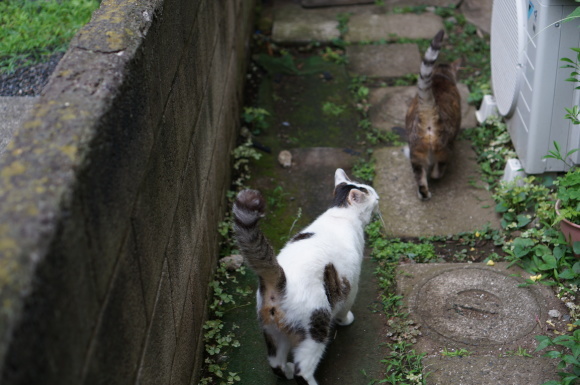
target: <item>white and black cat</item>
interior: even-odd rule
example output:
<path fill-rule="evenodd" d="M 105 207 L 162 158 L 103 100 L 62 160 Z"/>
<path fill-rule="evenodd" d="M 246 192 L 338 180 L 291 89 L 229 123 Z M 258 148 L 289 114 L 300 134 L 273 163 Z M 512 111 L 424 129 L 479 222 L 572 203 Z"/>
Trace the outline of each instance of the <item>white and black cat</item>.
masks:
<path fill-rule="evenodd" d="M 354 319 L 351 309 L 357 293 L 364 245 L 364 228 L 369 222 L 373 213 L 377 209 L 379 197 L 372 187 L 351 181 L 342 169 L 336 169 L 334 199 L 331 207 L 306 228 L 292 238 L 276 257 L 272 248 L 258 226 L 258 222 L 265 212 L 265 200 L 257 190 L 245 190 L 239 193 L 233 206 L 235 235 L 242 254 L 246 262 L 259 276 L 259 287 L 257 293 L 257 305 L 258 317 L 265 336 L 269 363 L 276 375 L 290 379 L 294 377 L 298 384 L 317 385 L 314 373 L 326 347 L 333 324 L 350 325 Z M 293 352 L 294 362 L 288 363 L 288 353 Z"/>

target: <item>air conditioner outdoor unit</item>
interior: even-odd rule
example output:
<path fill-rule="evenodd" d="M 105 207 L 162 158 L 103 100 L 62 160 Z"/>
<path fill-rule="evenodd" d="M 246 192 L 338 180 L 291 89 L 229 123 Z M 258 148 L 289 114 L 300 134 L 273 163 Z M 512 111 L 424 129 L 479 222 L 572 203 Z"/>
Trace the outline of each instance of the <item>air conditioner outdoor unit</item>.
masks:
<path fill-rule="evenodd" d="M 569 49 L 580 47 L 580 19 L 562 22 L 579 4 L 572 0 L 494 0 L 492 9 L 491 48 L 492 85 L 498 112 L 505 117 L 510 135 L 518 156 L 526 173 L 535 174 L 553 171 L 563 171 L 567 168 L 562 162 L 554 159 L 542 159 L 550 150 L 554 149 L 553 142 L 558 142 L 564 153 L 572 149 L 580 147 L 580 126 L 574 126 L 569 120 L 564 118 L 565 109 L 580 104 L 580 90 L 575 90 L 576 84 L 565 80 L 570 77 L 571 70 L 560 68 L 564 63 L 559 60 L 563 57 L 575 59 L 576 53 Z M 580 151 L 571 156 L 574 163 L 580 163 Z"/>

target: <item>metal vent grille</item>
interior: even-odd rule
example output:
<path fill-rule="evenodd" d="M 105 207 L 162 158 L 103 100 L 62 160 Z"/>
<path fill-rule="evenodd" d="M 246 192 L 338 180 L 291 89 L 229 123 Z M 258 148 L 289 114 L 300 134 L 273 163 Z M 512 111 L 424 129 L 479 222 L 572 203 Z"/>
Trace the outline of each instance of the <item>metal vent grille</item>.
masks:
<path fill-rule="evenodd" d="M 519 89 L 520 72 L 523 64 L 523 50 L 525 42 L 525 20 L 528 4 L 526 0 L 494 0 L 492 10 L 491 43 L 492 86 L 499 113 L 504 116 L 509 116 L 512 112 L 517 100 Z"/>

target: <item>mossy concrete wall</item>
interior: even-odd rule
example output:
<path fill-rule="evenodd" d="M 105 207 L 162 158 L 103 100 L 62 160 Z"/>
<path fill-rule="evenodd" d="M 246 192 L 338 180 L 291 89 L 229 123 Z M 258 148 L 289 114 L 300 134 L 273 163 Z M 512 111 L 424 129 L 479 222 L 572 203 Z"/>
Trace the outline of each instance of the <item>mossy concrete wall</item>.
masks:
<path fill-rule="evenodd" d="M 104 0 L 89 24 L 78 33 L 29 118 L 16 132 L 0 161 L 0 383 L 5 384 L 197 384 L 202 350 L 201 337 L 209 282 L 218 251 L 217 225 L 226 209 L 224 194 L 230 183 L 230 152 L 235 143 L 254 2 L 247 0 Z"/>

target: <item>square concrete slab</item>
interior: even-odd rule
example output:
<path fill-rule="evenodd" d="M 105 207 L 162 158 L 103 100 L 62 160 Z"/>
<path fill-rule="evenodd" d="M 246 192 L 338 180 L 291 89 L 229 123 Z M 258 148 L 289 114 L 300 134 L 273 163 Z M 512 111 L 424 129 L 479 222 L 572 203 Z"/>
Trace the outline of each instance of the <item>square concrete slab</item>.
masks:
<path fill-rule="evenodd" d="M 423 360 L 424 374 L 428 373 L 426 381 L 427 385 L 538 385 L 551 380 L 559 380 L 553 360 L 546 358 L 512 357 L 496 357 L 485 356 L 481 357 L 428 357 Z"/>
<path fill-rule="evenodd" d="M 375 0 L 302 0 L 301 4 L 304 7 L 315 7 L 336 6 L 344 5 L 363 4 L 374 4 Z"/>
<path fill-rule="evenodd" d="M 397 37 L 415 39 L 432 39 L 437 32 L 444 28 L 443 23 L 440 17 L 432 13 L 427 12 L 422 14 L 389 14 L 355 15 L 350 18 L 348 25 L 349 29 L 345 36 L 345 40 L 349 42 L 373 41 L 388 40 Z"/>
<path fill-rule="evenodd" d="M 384 2 L 386 7 L 390 8 L 399 7 L 422 6 L 422 5 L 429 6 L 437 6 L 446 7 L 451 5 L 455 5 L 459 4 L 463 0 L 385 0 Z"/>
<path fill-rule="evenodd" d="M 337 28 L 339 24 L 335 14 L 332 12 L 326 12 L 316 9 L 304 9 L 298 5 L 288 4 L 275 9 L 272 33 L 272 41 L 279 43 L 306 43 L 314 41 L 323 42 L 329 42 L 340 37 L 340 33 Z"/>
<path fill-rule="evenodd" d="M 352 45 L 347 47 L 346 52 L 348 59 L 347 71 L 360 75 L 364 75 L 374 77 L 399 77 L 411 73 L 418 72 L 408 63 L 421 63 L 421 57 L 416 44 L 391 44 L 387 45 Z"/>
<path fill-rule="evenodd" d="M 0 154 L 3 152 L 10 141 L 14 132 L 21 123 L 26 119 L 34 104 L 38 99 L 38 97 L 0 97 Z"/>
<path fill-rule="evenodd" d="M 405 127 L 405 118 L 407 109 L 417 90 L 416 86 L 403 86 L 401 87 L 393 87 L 375 88 L 371 89 L 369 100 L 371 107 L 369 111 L 369 116 L 374 127 L 381 129 L 390 130 L 394 127 Z M 469 94 L 469 90 L 467 86 L 463 84 L 458 84 L 458 89 L 461 96 L 462 117 L 461 128 L 469 128 L 477 126 L 477 121 L 475 115 L 476 108 L 468 104 L 467 101 Z"/>
<path fill-rule="evenodd" d="M 417 92 L 417 86 L 399 86 L 393 87 L 371 88 L 369 100 L 371 106 L 369 110 L 369 117 L 373 126 L 379 129 L 390 130 L 394 127 L 405 127 L 405 118 L 408 107 L 411 101 Z"/>
<path fill-rule="evenodd" d="M 461 11 L 468 21 L 475 25 L 484 32 L 489 34 L 491 29 L 491 16 L 493 0 L 465 0 L 461 6 Z"/>
<path fill-rule="evenodd" d="M 471 185 L 470 180 L 481 185 L 479 167 L 475 160 L 475 155 L 468 141 L 458 141 L 455 145 L 455 152 L 446 174 L 442 179 L 429 184 L 433 197 L 427 201 L 422 201 L 417 198 L 416 185 L 412 172 L 410 162 L 403 153 L 403 147 L 387 147 L 374 152 L 376 163 L 376 174 L 374 186 L 380 198 L 380 209 L 386 224 L 388 235 L 395 237 L 415 237 L 453 234 L 480 229 L 489 223 L 494 228 L 499 228 L 499 218 L 494 211 L 495 204 L 489 191 Z"/>

